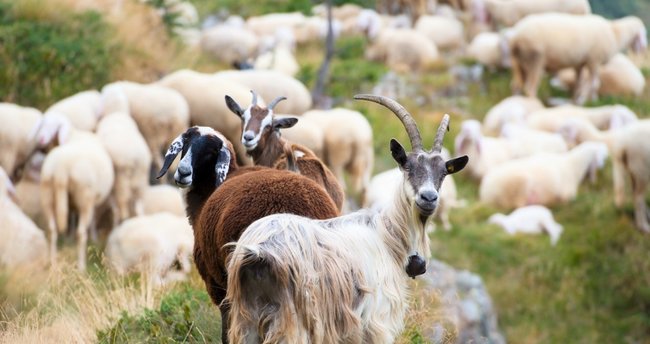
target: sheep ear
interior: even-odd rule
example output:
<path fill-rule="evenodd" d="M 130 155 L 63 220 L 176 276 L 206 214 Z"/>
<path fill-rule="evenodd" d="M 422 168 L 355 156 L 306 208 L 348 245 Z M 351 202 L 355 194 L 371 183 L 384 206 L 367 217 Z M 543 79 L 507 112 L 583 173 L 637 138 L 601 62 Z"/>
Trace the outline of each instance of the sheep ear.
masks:
<path fill-rule="evenodd" d="M 273 121 L 272 126 L 274 130 L 284 129 L 292 127 L 298 122 L 298 118 L 292 117 L 284 117 L 286 118 L 281 118 L 273 119 Z"/>
<path fill-rule="evenodd" d="M 244 112 L 241 108 L 239 104 L 232 98 L 226 94 L 225 99 L 227 107 L 232 111 L 232 112 L 240 117 L 242 116 Z"/>
<path fill-rule="evenodd" d="M 63 123 L 59 126 L 57 136 L 59 146 L 65 143 L 66 143 L 69 138 L 71 127 L 71 125 L 66 122 L 67 123 Z"/>
<path fill-rule="evenodd" d="M 216 187 L 219 187 L 225 180 L 227 176 L 229 169 L 231 159 L 231 155 L 229 149 L 224 145 L 221 149 L 219 153 L 215 167 L 216 177 Z"/>
<path fill-rule="evenodd" d="M 452 174 L 458 172 L 464 168 L 468 162 L 469 158 L 465 155 L 463 155 L 463 156 L 449 160 L 445 163 L 446 170 L 448 174 Z"/>
<path fill-rule="evenodd" d="M 397 163 L 401 166 L 405 165 L 407 161 L 407 155 L 403 147 L 397 140 L 393 139 L 391 139 L 390 144 L 390 148 L 392 156 Z"/>
<path fill-rule="evenodd" d="M 175 159 L 178 154 L 182 151 L 183 147 L 183 133 L 177 137 L 173 141 L 167 151 L 165 155 L 165 159 L 162 167 L 156 179 L 160 179 L 168 170 L 170 166 Z"/>

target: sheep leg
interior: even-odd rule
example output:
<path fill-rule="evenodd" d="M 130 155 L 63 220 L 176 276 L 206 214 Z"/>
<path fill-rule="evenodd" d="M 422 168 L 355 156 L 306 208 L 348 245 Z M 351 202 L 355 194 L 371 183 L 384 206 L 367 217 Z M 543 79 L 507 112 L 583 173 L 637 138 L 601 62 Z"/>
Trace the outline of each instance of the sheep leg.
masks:
<path fill-rule="evenodd" d="M 645 201 L 644 188 L 639 187 L 637 190 L 636 188 L 634 193 L 635 203 L 635 216 L 637 228 L 643 232 L 650 233 L 650 224 L 648 218 L 647 211 L 647 206 Z"/>
<path fill-rule="evenodd" d="M 91 205 L 84 205 L 85 209 L 80 211 L 78 224 L 76 233 L 78 242 L 77 248 L 78 264 L 78 268 L 81 272 L 86 270 L 86 255 L 88 235 L 88 230 L 93 217 L 94 211 L 94 207 Z"/>
<path fill-rule="evenodd" d="M 527 70 L 525 74 L 526 80 L 525 78 L 524 92 L 526 96 L 531 97 L 536 97 L 539 86 L 544 69 L 544 62 L 541 56 L 535 53 L 536 54 L 531 54 L 530 58 L 528 61 L 529 65 L 523 67 Z"/>
<path fill-rule="evenodd" d="M 512 72 L 511 89 L 513 94 L 521 94 L 523 87 L 523 81 L 525 78 L 525 73 L 523 69 L 521 64 L 519 63 L 519 59 L 512 55 L 511 60 Z"/>
<path fill-rule="evenodd" d="M 625 175 L 624 162 L 622 157 L 615 156 L 612 162 L 613 170 L 614 198 L 614 203 L 617 208 L 621 208 L 625 200 Z"/>

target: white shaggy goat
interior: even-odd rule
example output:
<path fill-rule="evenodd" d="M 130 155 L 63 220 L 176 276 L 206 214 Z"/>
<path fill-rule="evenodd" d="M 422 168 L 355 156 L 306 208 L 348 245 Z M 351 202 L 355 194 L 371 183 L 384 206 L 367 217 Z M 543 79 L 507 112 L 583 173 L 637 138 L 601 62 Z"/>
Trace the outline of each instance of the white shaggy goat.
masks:
<path fill-rule="evenodd" d="M 443 136 L 448 126 L 449 116 L 445 116 L 438 130 L 432 150 L 428 152 L 424 150 L 415 122 L 405 109 L 390 99 L 367 95 L 359 95 L 354 98 L 377 102 L 390 108 L 406 126 L 414 151 L 408 154 L 397 141 L 392 140 L 390 145 L 393 158 L 398 162 L 403 176 L 392 206 L 377 212 L 362 210 L 352 214 L 328 220 L 313 220 L 294 215 L 282 214 L 264 217 L 250 225 L 236 243 L 228 265 L 228 281 L 227 300 L 231 306 L 231 320 L 229 338 L 231 343 L 340 343 L 345 342 L 392 343 L 403 328 L 408 296 L 407 276 L 414 277 L 427 271 L 424 257 L 429 257 L 429 244 L 424 225 L 431 220 L 439 202 L 438 191 L 445 175 L 459 171 L 466 165 L 466 156 L 446 161 L 440 156 Z"/>
<path fill-rule="evenodd" d="M 538 205 L 532 205 L 515 209 L 510 214 L 506 215 L 499 213 L 494 214 L 488 219 L 488 223 L 495 224 L 503 228 L 508 234 L 513 235 L 517 233 L 538 234 L 547 233 L 553 246 L 557 243 L 564 228 L 555 221 L 551 212 L 548 208 Z"/>

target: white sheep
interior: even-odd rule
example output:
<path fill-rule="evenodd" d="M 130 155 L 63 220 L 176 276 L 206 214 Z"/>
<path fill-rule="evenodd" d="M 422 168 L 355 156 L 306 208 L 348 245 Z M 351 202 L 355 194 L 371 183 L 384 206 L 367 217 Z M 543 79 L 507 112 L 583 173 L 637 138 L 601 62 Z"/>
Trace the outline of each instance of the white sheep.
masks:
<path fill-rule="evenodd" d="M 190 270 L 190 256 L 192 252 L 194 239 L 192 229 L 186 218 L 163 212 L 151 215 L 140 216 L 129 219 L 113 230 L 109 236 L 106 247 L 106 257 L 112 269 L 120 275 L 124 275 L 130 272 L 138 271 L 145 275 L 150 286 L 161 285 L 171 281 L 183 279 Z M 176 261 L 180 264 L 180 271 L 176 272 L 171 271 Z"/>
<path fill-rule="evenodd" d="M 494 214 L 488 219 L 488 223 L 495 224 L 503 228 L 508 234 L 513 235 L 517 233 L 538 234 L 546 233 L 550 236 L 551 245 L 555 246 L 563 230 L 563 226 L 556 222 L 550 210 L 544 206 L 536 205 L 532 205 L 518 208 L 507 215 L 499 213 Z"/>
<path fill-rule="evenodd" d="M 611 105 L 587 108 L 568 104 L 555 107 L 542 109 L 532 112 L 526 119 L 526 124 L 532 128 L 553 132 L 557 132 L 569 121 L 575 122 L 582 121 L 591 123 L 599 129 L 615 129 L 637 121 L 637 115 L 624 105 Z"/>
<path fill-rule="evenodd" d="M 303 117 L 293 127 L 287 128 L 283 128 L 281 131 L 281 136 L 290 142 L 302 145 L 308 148 L 318 157 L 325 162 L 325 136 L 324 129 L 318 124 L 320 122 L 310 121 L 309 118 Z M 287 117 L 287 115 L 279 114 L 275 114 L 277 118 Z"/>
<path fill-rule="evenodd" d="M 41 172 L 40 190 L 42 207 L 48 223 L 50 246 L 50 259 L 53 264 L 56 260 L 57 233 L 66 233 L 69 213 L 73 208 L 79 215 L 76 231 L 78 243 L 77 248 L 78 268 L 83 271 L 86 267 L 86 250 L 88 230 L 94 219 L 95 208 L 106 201 L 111 191 L 114 181 L 114 172 L 111 159 L 103 145 L 95 134 L 75 129 L 65 117 L 53 114 L 44 117 L 38 128 L 36 136 L 38 142 L 48 146 L 57 136 L 58 146 L 52 149 L 44 160 Z"/>
<path fill-rule="evenodd" d="M 482 32 L 474 36 L 467 49 L 468 56 L 474 59 L 479 63 L 487 67 L 494 69 L 502 66 L 502 59 L 501 43 L 502 37 L 498 33 L 490 32 Z"/>
<path fill-rule="evenodd" d="M 173 89 L 154 84 L 142 84 L 126 81 L 119 81 L 106 85 L 102 90 L 105 107 L 109 108 L 116 105 L 111 103 L 117 102 L 123 105 L 123 98 L 128 99 L 128 111 L 124 109 L 120 111 L 128 112 L 135 121 L 150 150 L 155 171 L 162 166 L 162 153 L 174 139 L 176 134 L 189 126 L 190 118 L 190 110 L 187 102 L 182 94 Z"/>
<path fill-rule="evenodd" d="M 250 17 L 246 20 L 245 27 L 254 33 L 259 36 L 274 32 L 279 28 L 286 27 L 293 29 L 306 21 L 306 16 L 299 12 L 292 12 L 290 13 L 272 13 L 259 16 L 254 16 Z"/>
<path fill-rule="evenodd" d="M 618 52 L 628 47 L 633 47 L 635 51 L 643 51 L 647 48 L 646 29 L 642 21 L 636 17 L 630 17 L 609 21 L 597 15 L 575 15 L 560 13 L 548 13 L 531 15 L 521 20 L 513 29 L 509 42 L 513 72 L 512 86 L 514 91 L 518 92 L 523 88 L 524 94 L 535 97 L 544 69 L 554 73 L 564 68 L 574 68 L 579 75 L 583 71 L 589 71 L 589 78 L 586 83 L 579 77 L 580 82 L 574 94 L 575 103 L 581 104 L 591 98 L 595 98 L 600 82 L 598 78 L 600 66 L 608 61 Z"/>
<path fill-rule="evenodd" d="M 32 266 L 39 267 L 47 261 L 47 243 L 43 231 L 37 227 L 31 219 L 25 215 L 17 205 L 13 202 L 11 198 L 16 196 L 16 191 L 8 176 L 2 167 L 0 167 L 0 267 L 9 268 L 15 268 L 21 266 Z"/>
<path fill-rule="evenodd" d="M 102 106 L 100 94 L 97 90 L 89 90 L 80 92 L 57 102 L 48 108 L 44 113 L 46 115 L 51 112 L 55 112 L 66 117 L 76 129 L 88 131 L 94 131 L 97 123 L 102 112 Z"/>
<path fill-rule="evenodd" d="M 581 15 L 591 13 L 591 8 L 588 0 L 539 0 L 535 1 L 525 0 L 481 0 L 486 3 L 483 7 L 487 12 L 487 16 L 496 23 L 510 28 L 523 18 L 529 15 L 538 13 L 553 12 L 567 13 Z"/>
<path fill-rule="evenodd" d="M 419 17 L 415 24 L 414 29 L 419 32 L 425 35 L 439 50 L 448 51 L 462 48 L 465 44 L 465 35 L 462 23 L 458 19 L 440 16 L 424 15 Z"/>
<path fill-rule="evenodd" d="M 432 63 L 438 59 L 439 55 L 437 47 L 423 34 L 412 29 L 383 29 L 378 34 L 366 51 L 365 55 L 368 59 L 376 61 L 384 62 L 390 69 L 398 71 L 416 71 L 425 69 Z"/>
<path fill-rule="evenodd" d="M 501 136 L 507 139 L 514 144 L 516 148 L 515 151 L 519 153 L 518 157 L 527 156 L 545 152 L 552 153 L 560 153 L 568 151 L 568 146 L 561 134 L 532 129 L 531 129 L 522 125 L 512 124 L 507 124 L 502 127 Z"/>
<path fill-rule="evenodd" d="M 549 205 L 567 202 L 574 199 L 577 193 L 579 184 L 588 173 L 594 179 L 597 168 L 602 168 L 607 157 L 607 147 L 604 143 L 585 142 L 566 153 L 545 153 L 504 163 L 488 172 L 481 181 L 479 193 L 481 201 L 492 206 L 504 209 L 512 209 L 532 204 Z"/>
<path fill-rule="evenodd" d="M 201 49 L 222 62 L 232 65 L 237 62 L 244 62 L 257 56 L 260 40 L 256 34 L 246 29 L 228 25 L 219 25 L 203 30 L 200 41 Z"/>
<path fill-rule="evenodd" d="M 34 221 L 39 228 L 47 228 L 47 220 L 43 211 L 40 194 L 40 177 L 42 165 L 46 155 L 41 151 L 36 151 L 30 158 L 25 165 L 25 170 L 21 179 L 15 184 L 16 194 L 16 203 L 28 217 Z"/>
<path fill-rule="evenodd" d="M 269 51 L 259 55 L 254 62 L 254 69 L 269 70 L 277 71 L 292 77 L 296 75 L 300 68 L 300 67 L 294 55 L 289 48 L 282 46 L 278 46 Z"/>
<path fill-rule="evenodd" d="M 525 123 L 525 118 L 533 112 L 544 108 L 544 106 L 539 99 L 516 95 L 505 98 L 491 108 L 487 113 L 483 121 L 483 130 L 486 134 L 493 135 L 498 135 L 501 131 L 502 127 L 507 123 L 517 123 L 521 124 Z"/>
<path fill-rule="evenodd" d="M 35 125 L 42 117 L 41 112 L 34 108 L 24 107 L 9 103 L 0 103 L 0 123 L 4 123 L 0 127 L 0 146 L 3 150 L 0 150 L 0 165 L 9 175 L 12 179 L 16 180 L 16 170 L 25 163 L 36 146 L 31 138 L 33 129 Z"/>
<path fill-rule="evenodd" d="M 185 204 L 182 195 L 178 188 L 167 184 L 161 184 L 159 185 L 153 185 L 144 190 L 142 197 L 142 201 L 143 215 L 150 215 L 162 212 L 167 212 L 182 217 L 186 217 Z"/>

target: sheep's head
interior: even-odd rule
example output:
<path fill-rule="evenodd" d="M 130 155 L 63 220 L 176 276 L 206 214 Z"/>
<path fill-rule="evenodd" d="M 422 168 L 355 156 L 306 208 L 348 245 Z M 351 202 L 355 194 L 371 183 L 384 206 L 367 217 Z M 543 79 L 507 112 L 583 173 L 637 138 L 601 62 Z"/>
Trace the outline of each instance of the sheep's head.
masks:
<path fill-rule="evenodd" d="M 165 174 L 176 157 L 180 153 L 181 159 L 174 177 L 176 184 L 181 187 L 190 187 L 196 180 L 211 181 L 214 186 L 217 187 L 224 182 L 233 162 L 234 156 L 234 151 L 230 142 L 221 134 L 211 128 L 207 127 L 194 126 L 188 129 L 174 140 L 166 153 L 164 163 L 157 178 L 161 178 Z"/>
<path fill-rule="evenodd" d="M 429 151 L 423 149 L 421 138 L 415 122 L 405 108 L 393 100 L 385 97 L 370 95 L 357 95 L 353 98 L 376 102 L 389 108 L 403 123 L 410 139 L 413 151 L 407 153 L 401 144 L 393 138 L 390 143 L 391 154 L 398 164 L 403 176 L 402 190 L 407 203 L 411 210 L 411 216 L 417 230 L 412 235 L 411 256 L 418 255 L 417 248 L 427 247 L 417 241 L 426 241 L 425 225 L 434 213 L 439 203 L 439 191 L 445 176 L 462 170 L 468 162 L 467 156 L 446 160 L 441 156 L 443 136 L 448 129 L 449 115 L 445 115 L 438 129 L 434 142 L 433 148 Z M 424 260 L 410 257 L 406 269 L 410 277 L 423 273 Z"/>
<path fill-rule="evenodd" d="M 467 120 L 462 123 L 460 132 L 458 134 L 455 139 L 454 146 L 455 144 L 455 153 L 465 153 L 469 152 L 469 148 L 474 147 L 479 155 L 481 153 L 482 141 L 483 135 L 481 131 L 481 123 L 476 120 Z"/>
<path fill-rule="evenodd" d="M 68 139 L 72 126 L 69 120 L 64 116 L 58 112 L 50 111 L 39 120 L 32 130 L 30 137 L 36 141 L 38 148 L 46 148 L 55 142 L 55 137 L 57 140 L 59 145 L 64 144 Z"/>
<path fill-rule="evenodd" d="M 263 147 L 271 135 L 279 135 L 279 130 L 283 128 L 288 128 L 293 126 L 297 123 L 298 119 L 293 117 L 275 119 L 273 109 L 279 102 L 286 99 L 286 97 L 277 97 L 265 108 L 261 107 L 257 105 L 257 96 L 255 92 L 251 90 L 252 96 L 252 101 L 250 106 L 244 110 L 234 99 L 227 95 L 225 96 L 225 100 L 228 107 L 233 113 L 240 117 L 242 124 L 242 143 L 248 152 L 255 150 L 258 146 Z"/>

